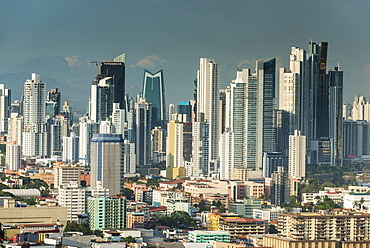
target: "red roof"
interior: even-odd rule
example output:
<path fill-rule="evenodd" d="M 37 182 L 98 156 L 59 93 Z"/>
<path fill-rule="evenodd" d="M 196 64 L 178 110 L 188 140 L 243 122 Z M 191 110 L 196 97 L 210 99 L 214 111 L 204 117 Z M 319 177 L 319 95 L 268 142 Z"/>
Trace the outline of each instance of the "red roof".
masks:
<path fill-rule="evenodd" d="M 182 183 L 186 181 L 184 180 L 174 180 L 172 181 L 168 181 L 160 182 L 160 184 L 173 184 Z"/>

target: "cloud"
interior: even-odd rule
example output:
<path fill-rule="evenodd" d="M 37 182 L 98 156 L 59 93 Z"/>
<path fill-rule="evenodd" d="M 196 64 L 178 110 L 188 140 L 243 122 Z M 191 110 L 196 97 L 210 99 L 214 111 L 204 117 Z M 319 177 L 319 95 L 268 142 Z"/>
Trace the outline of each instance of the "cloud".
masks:
<path fill-rule="evenodd" d="M 84 64 L 87 64 L 87 60 L 84 60 L 82 59 L 78 56 L 75 55 L 70 57 L 65 57 L 65 60 L 68 62 L 68 66 L 74 66 L 79 67 Z"/>
<path fill-rule="evenodd" d="M 256 64 L 256 59 L 244 59 L 246 60 L 238 61 L 237 63 L 237 67 L 241 69 L 242 68 L 246 67 L 251 68 L 255 68 Z"/>
<path fill-rule="evenodd" d="M 132 64 L 129 66 L 133 68 L 137 67 L 141 67 L 147 69 L 152 69 L 158 67 L 168 67 L 168 61 L 162 57 L 160 57 L 157 55 L 148 55 L 150 56 L 146 56 L 138 61 L 136 64 Z"/>

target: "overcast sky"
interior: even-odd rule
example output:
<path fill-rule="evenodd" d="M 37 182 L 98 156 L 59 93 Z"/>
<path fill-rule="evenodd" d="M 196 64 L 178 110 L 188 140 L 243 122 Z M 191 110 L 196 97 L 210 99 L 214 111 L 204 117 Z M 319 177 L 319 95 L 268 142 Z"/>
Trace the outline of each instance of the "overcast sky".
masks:
<path fill-rule="evenodd" d="M 53 78 L 64 84 L 73 86 L 78 85 L 86 88 L 86 92 L 80 96 L 85 98 L 95 74 L 95 66 L 87 62 L 93 60 L 110 60 L 122 53 L 126 53 L 126 85 L 141 88 L 144 68 L 154 72 L 163 67 L 167 104 L 192 99 L 193 83 L 199 64 L 199 57 L 211 57 L 221 64 L 221 87 L 223 88 L 235 78 L 237 68 L 253 68 L 255 59 L 277 58 L 278 66 L 287 66 L 291 45 L 306 49 L 310 39 L 316 42 L 329 41 L 328 70 L 339 64 L 345 75 L 344 100 L 350 100 L 358 93 L 370 97 L 370 1 L 366 0 L 320 0 L 301 1 L 297 0 L 242 0 L 238 1 L 228 0 L 149 0 L 145 1 L 107 0 L 18 0 L 10 1 L 2 0 L 0 8 L 0 74 L 24 72 L 40 72 L 42 77 Z M 13 90 L 20 92 L 24 89 L 12 89 L 13 82 L 2 82 Z M 139 92 L 134 89 L 128 89 L 133 95 Z"/>

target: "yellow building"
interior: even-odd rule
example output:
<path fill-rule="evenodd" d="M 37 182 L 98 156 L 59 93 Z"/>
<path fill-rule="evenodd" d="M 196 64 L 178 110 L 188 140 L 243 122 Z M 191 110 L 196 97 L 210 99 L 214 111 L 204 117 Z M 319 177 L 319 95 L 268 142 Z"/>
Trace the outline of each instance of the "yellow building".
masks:
<path fill-rule="evenodd" d="M 186 176 L 186 171 L 184 166 L 183 145 L 183 123 L 181 123 L 177 120 L 170 120 L 167 126 L 167 134 L 168 134 L 167 138 L 166 147 L 166 177 L 170 179 L 175 179 L 180 176 Z"/>

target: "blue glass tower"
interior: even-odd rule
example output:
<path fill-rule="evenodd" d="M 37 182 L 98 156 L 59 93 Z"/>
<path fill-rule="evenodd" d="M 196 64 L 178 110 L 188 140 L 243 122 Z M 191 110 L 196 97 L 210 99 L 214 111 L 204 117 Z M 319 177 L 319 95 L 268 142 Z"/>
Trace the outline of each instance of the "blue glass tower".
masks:
<path fill-rule="evenodd" d="M 145 69 L 144 74 L 142 96 L 147 100 L 145 101 L 152 104 L 152 124 L 151 128 L 154 128 L 156 126 L 163 126 L 164 122 L 166 120 L 165 103 L 164 86 L 163 73 L 163 69 L 153 74 Z"/>

